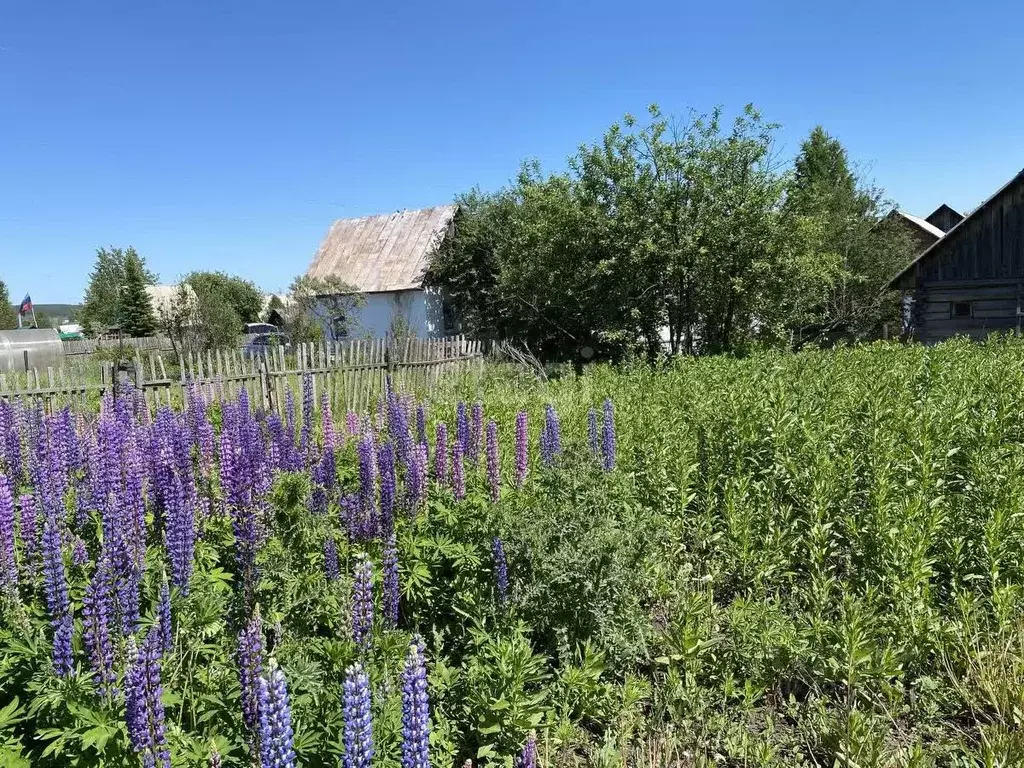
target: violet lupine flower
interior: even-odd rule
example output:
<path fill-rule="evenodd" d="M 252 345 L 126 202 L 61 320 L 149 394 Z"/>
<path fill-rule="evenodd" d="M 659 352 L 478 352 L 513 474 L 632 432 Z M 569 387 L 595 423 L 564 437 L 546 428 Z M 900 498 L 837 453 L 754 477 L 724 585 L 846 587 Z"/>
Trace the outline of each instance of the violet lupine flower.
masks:
<path fill-rule="evenodd" d="M 392 444 L 390 442 L 382 444 L 378 452 L 378 468 L 380 480 L 380 531 L 382 535 L 387 535 L 394 529 L 394 513 L 396 494 L 395 452 Z"/>
<path fill-rule="evenodd" d="M 195 509 L 186 495 L 181 479 L 175 472 L 171 477 L 170 487 L 167 491 L 165 536 L 166 546 L 172 574 L 172 582 L 184 596 L 188 595 L 190 581 L 193 569 L 196 536 L 195 525 Z"/>
<path fill-rule="evenodd" d="M 507 561 L 503 543 L 499 537 L 494 537 L 492 544 L 492 552 L 494 565 L 495 583 L 499 607 L 504 607 L 507 602 L 509 581 L 508 578 Z"/>
<path fill-rule="evenodd" d="M 290 444 L 294 444 L 295 438 L 295 407 L 294 396 L 291 387 L 286 387 L 285 404 L 285 430 L 287 439 Z"/>
<path fill-rule="evenodd" d="M 367 556 L 362 552 L 358 557 L 354 573 L 352 607 L 352 624 L 353 638 L 360 651 L 364 653 L 369 649 L 371 640 L 373 619 L 373 604 L 372 565 Z"/>
<path fill-rule="evenodd" d="M 500 499 L 500 470 L 498 436 L 496 422 L 492 420 L 487 424 L 486 439 L 486 452 L 487 474 L 490 490 L 490 496 L 492 503 L 497 503 Z"/>
<path fill-rule="evenodd" d="M 337 545 L 333 536 L 331 536 L 325 539 L 324 546 L 324 571 L 326 579 L 331 582 L 337 581 L 340 577 L 339 558 L 337 549 Z"/>
<path fill-rule="evenodd" d="M 545 421 L 541 436 L 541 458 L 545 466 L 552 466 L 561 452 L 560 426 L 557 414 L 551 404 L 546 404 L 545 409 Z"/>
<path fill-rule="evenodd" d="M 80 537 L 75 534 L 72 546 L 72 565 L 79 568 L 83 567 L 89 563 L 89 555 L 85 541 Z"/>
<path fill-rule="evenodd" d="M 426 414 L 425 405 L 419 404 L 416 408 L 417 443 L 427 443 L 428 439 L 426 425 Z"/>
<path fill-rule="evenodd" d="M 295 755 L 293 745 L 293 731 L 291 723 L 291 711 L 285 677 L 275 661 L 271 659 L 268 677 L 261 677 L 259 681 L 260 715 L 260 740 L 261 768 L 295 768 Z"/>
<path fill-rule="evenodd" d="M 211 743 L 209 756 L 208 759 L 208 768 L 222 768 L 222 758 L 215 744 Z"/>
<path fill-rule="evenodd" d="M 125 676 L 126 719 L 130 741 L 135 752 L 139 753 L 144 767 L 156 766 L 170 768 L 170 756 L 166 742 L 165 714 L 162 699 L 161 664 L 161 643 L 159 629 L 155 627 L 148 632 L 141 648 L 135 652 L 133 638 L 129 640 L 129 666 Z"/>
<path fill-rule="evenodd" d="M 473 404 L 471 412 L 472 418 L 472 425 L 470 434 L 468 450 L 466 451 L 466 455 L 469 460 L 474 466 L 478 464 L 480 452 L 483 445 L 484 430 L 483 407 L 482 402 L 478 401 Z"/>
<path fill-rule="evenodd" d="M 607 471 L 611 471 L 615 469 L 616 463 L 616 437 L 614 407 L 612 400 L 608 397 L 604 402 L 603 410 L 602 437 L 602 442 L 601 446 L 603 463 L 603 468 Z"/>
<path fill-rule="evenodd" d="M 326 512 L 330 502 L 333 497 L 337 481 L 336 474 L 336 458 L 333 447 L 325 447 L 320 460 L 314 467 L 311 473 L 311 478 L 314 484 L 311 502 L 312 511 L 321 514 Z"/>
<path fill-rule="evenodd" d="M 242 586 L 246 604 L 251 604 L 251 599 L 255 593 L 258 575 L 256 561 L 261 541 L 259 516 L 261 508 L 256 504 L 250 504 L 238 509 L 232 509 L 232 527 L 235 538 L 235 558 L 242 576 Z"/>
<path fill-rule="evenodd" d="M 250 748 L 254 755 L 258 753 L 259 727 L 260 723 L 259 682 L 263 674 L 264 662 L 264 647 L 262 623 L 258 604 L 254 609 L 252 617 L 239 633 L 238 637 L 236 659 L 239 677 L 242 715 L 243 723 L 248 732 Z"/>
<path fill-rule="evenodd" d="M 460 446 L 464 456 L 469 450 L 470 436 L 469 423 L 467 413 L 466 404 L 461 401 L 457 404 L 456 417 L 456 441 Z"/>
<path fill-rule="evenodd" d="M 46 600 L 54 632 L 53 645 L 53 665 L 56 674 L 61 677 L 69 677 L 72 672 L 72 642 L 73 622 L 59 529 L 57 521 L 47 520 L 42 537 L 44 569 L 44 580 Z"/>
<path fill-rule="evenodd" d="M 19 418 L 14 404 L 3 401 L 0 405 L 0 470 L 15 480 L 15 486 L 23 474 L 20 435 L 18 425 Z"/>
<path fill-rule="evenodd" d="M 321 394 L 321 409 L 322 440 L 325 450 L 333 450 L 336 446 L 336 438 L 329 390 L 325 387 Z"/>
<path fill-rule="evenodd" d="M 36 506 L 34 497 L 26 494 L 19 497 L 20 517 L 20 535 L 26 559 L 30 561 L 34 558 L 38 548 L 39 540 L 38 522 L 36 512 Z"/>
<path fill-rule="evenodd" d="M 537 745 L 535 732 L 531 732 L 526 741 L 519 756 L 516 761 L 516 768 L 537 768 Z"/>
<path fill-rule="evenodd" d="M 597 457 L 600 452 L 598 433 L 598 424 L 596 411 L 592 407 L 588 409 L 588 445 L 592 456 Z"/>
<path fill-rule="evenodd" d="M 377 468 L 375 460 L 376 451 L 374 438 L 372 434 L 367 433 L 360 438 L 357 448 L 359 467 L 360 493 L 361 513 L 375 532 L 377 523 L 376 494 Z"/>
<path fill-rule="evenodd" d="M 360 663 L 347 668 L 343 692 L 343 705 L 344 727 L 343 739 L 345 751 L 342 760 L 342 768 L 370 768 L 375 751 L 373 742 L 371 708 L 371 700 L 368 677 Z"/>
<path fill-rule="evenodd" d="M 453 494 L 456 501 L 464 499 L 466 495 L 465 473 L 463 453 L 461 444 L 457 441 L 452 444 L 452 454 L 451 471 Z"/>
<path fill-rule="evenodd" d="M 436 430 L 434 456 L 434 477 L 436 482 L 440 484 L 446 483 L 448 478 L 447 466 L 448 448 L 447 450 L 448 437 L 446 424 L 442 422 L 436 425 Z"/>
<path fill-rule="evenodd" d="M 304 458 L 309 456 L 311 443 L 314 399 L 312 376 L 307 372 L 302 375 L 302 422 L 299 441 L 299 451 Z"/>
<path fill-rule="evenodd" d="M 395 446 L 395 453 L 398 465 L 406 468 L 409 464 L 412 441 L 410 434 L 406 412 L 399 397 L 393 391 L 388 394 L 388 427 L 390 436 Z"/>
<path fill-rule="evenodd" d="M 157 617 L 162 645 L 162 651 L 169 654 L 173 648 L 173 632 L 170 591 L 168 582 L 165 575 L 161 583 L 157 609 Z"/>
<path fill-rule="evenodd" d="M 398 623 L 399 607 L 399 577 L 396 538 L 395 532 L 392 530 L 385 544 L 382 555 L 382 580 L 383 616 L 387 625 L 392 628 L 396 628 Z"/>
<path fill-rule="evenodd" d="M 352 437 L 354 437 L 359 434 L 359 414 L 354 411 L 348 411 L 345 415 L 345 428 Z"/>
<path fill-rule="evenodd" d="M 113 569 L 109 552 L 104 551 L 98 561 L 92 577 L 86 589 L 83 602 L 84 641 L 89 661 L 100 697 L 105 698 L 115 695 L 114 647 L 111 635 L 111 625 L 113 618 L 113 604 L 111 591 L 113 578 Z"/>
<path fill-rule="evenodd" d="M 515 475 L 514 482 L 517 489 L 523 487 L 527 471 L 528 461 L 528 427 L 526 410 L 517 413 L 515 424 Z"/>
<path fill-rule="evenodd" d="M 402 676 L 402 768 L 430 768 L 429 745 L 430 721 L 427 676 L 422 652 L 417 643 L 410 645 Z"/>
<path fill-rule="evenodd" d="M 347 532 L 350 541 L 368 541 L 374 538 L 376 532 L 374 528 L 375 523 L 371 519 L 364 508 L 360 496 L 356 494 L 345 494 L 339 501 L 339 514 L 342 525 Z"/>
<path fill-rule="evenodd" d="M 7 477 L 0 473 L 0 592 L 12 593 L 16 591 L 18 580 L 17 566 L 15 554 L 15 509 L 10 484 Z"/>
<path fill-rule="evenodd" d="M 410 516 L 415 517 L 425 497 L 427 477 L 427 447 L 425 443 L 420 443 L 413 447 L 407 472 L 406 479 L 407 504 Z"/>

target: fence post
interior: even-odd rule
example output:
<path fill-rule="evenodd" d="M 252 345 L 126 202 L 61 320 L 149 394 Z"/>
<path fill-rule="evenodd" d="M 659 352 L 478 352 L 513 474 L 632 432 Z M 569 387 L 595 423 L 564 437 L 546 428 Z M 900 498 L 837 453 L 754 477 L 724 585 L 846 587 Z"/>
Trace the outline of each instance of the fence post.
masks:
<path fill-rule="evenodd" d="M 259 357 L 260 363 L 260 374 L 262 382 L 262 388 L 264 403 L 263 403 L 265 412 L 270 414 L 273 410 L 273 395 L 271 387 L 271 383 L 266 356 L 264 355 Z"/>

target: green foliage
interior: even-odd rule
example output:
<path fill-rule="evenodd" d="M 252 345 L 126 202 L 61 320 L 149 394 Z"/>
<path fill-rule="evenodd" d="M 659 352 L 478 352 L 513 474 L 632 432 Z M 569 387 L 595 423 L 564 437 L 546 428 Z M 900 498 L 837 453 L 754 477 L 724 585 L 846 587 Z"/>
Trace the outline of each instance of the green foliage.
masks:
<path fill-rule="evenodd" d="M 0 279 L 0 330 L 7 330 L 17 328 L 17 312 L 15 308 L 11 303 L 8 286 Z"/>
<path fill-rule="evenodd" d="M 479 400 L 500 426 L 503 483 L 500 502 L 491 503 L 483 463 L 468 466 L 467 498 L 456 503 L 447 484 L 432 482 L 425 510 L 396 520 L 402 595 L 399 628 L 376 624 L 369 666 L 378 767 L 400 765 L 400 669 L 414 632 L 425 640 L 431 702 L 433 764 L 509 765 L 530 731 L 537 730 L 542 765 L 954 766 L 1015 765 L 1024 748 L 1024 508 L 1024 341 L 1011 337 L 978 345 L 957 341 L 930 348 L 877 344 L 844 349 L 681 360 L 662 365 L 595 366 L 542 384 L 506 367 L 489 368 L 482 380 L 455 380 L 431 396 L 428 428 L 453 420 L 456 399 Z M 350 638 L 351 574 L 357 554 L 367 552 L 380 579 L 381 543 L 349 543 L 336 502 L 322 515 L 310 511 L 310 475 L 303 471 L 277 475 L 264 516 L 258 599 L 274 654 L 289 680 L 299 765 L 335 766 L 341 754 L 341 679 L 360 654 Z M 131 765 L 121 703 L 100 701 L 77 648 L 79 670 L 68 682 L 53 678 L 40 572 L 26 563 L 19 543 L 22 577 L 16 601 L 0 597 L 0 764 L 41 766 Z M 203 765 L 213 742 L 229 767 L 252 764 L 240 719 L 234 640 L 240 620 L 232 523 L 219 509 L 215 471 L 189 596 L 173 595 L 175 647 L 162 666 L 174 765 Z M 587 449 L 587 409 L 614 399 L 618 429 L 618 470 L 604 473 Z M 536 454 L 543 404 L 551 402 L 561 417 L 563 454 L 555 467 L 543 467 Z M 524 488 L 511 488 L 513 419 L 520 408 L 528 411 L 531 458 Z M 151 626 L 165 556 L 159 534 L 151 530 L 143 595 L 143 627 Z M 507 605 L 496 602 L 491 541 L 497 535 L 505 544 L 511 588 Z M 339 447 L 337 475 L 342 493 L 358 487 L 354 440 Z M 338 544 L 342 579 L 324 579 L 323 543 L 331 535 Z M 89 568 L 69 567 L 73 608 L 79 617 Z M 75 527 L 97 554 L 98 513 L 89 510 L 89 525 Z"/>
<path fill-rule="evenodd" d="M 318 277 L 300 275 L 293 280 L 289 288 L 290 304 L 284 308 L 284 328 L 295 341 L 301 342 L 345 338 L 354 327 L 354 311 L 363 305 L 365 300 L 353 287 L 336 276 Z"/>
<path fill-rule="evenodd" d="M 129 265 L 131 261 L 132 279 L 135 284 L 132 289 L 131 310 L 143 326 L 152 327 L 155 323 L 151 306 L 148 319 L 145 310 L 145 304 L 139 296 L 139 286 L 156 284 L 157 275 L 146 269 L 144 259 L 130 246 L 126 249 L 116 248 L 97 248 L 96 262 L 91 273 L 80 315 L 80 321 L 88 334 L 95 335 L 102 333 L 109 327 L 123 325 L 122 314 L 122 293 L 127 283 Z"/>
<path fill-rule="evenodd" d="M 147 282 L 147 275 L 142 259 L 130 248 L 124 257 L 124 277 L 118 296 L 118 318 L 122 334 L 132 337 L 144 337 L 152 335 L 156 331 L 157 325 L 151 300 L 146 290 Z"/>
<path fill-rule="evenodd" d="M 882 221 L 888 210 L 878 191 L 861 185 L 847 168 L 844 149 L 820 129 L 809 140 L 791 172 L 773 155 L 776 127 L 750 105 L 729 125 L 720 110 L 679 122 L 652 106 L 646 124 L 630 116 L 609 128 L 599 142 L 581 146 L 565 172 L 545 175 L 536 163 L 523 165 L 513 185 L 489 194 L 476 189 L 460 197 L 454 236 L 441 245 L 427 279 L 444 291 L 469 333 L 520 339 L 544 360 L 583 360 L 594 356 L 616 359 L 633 352 L 655 357 L 663 350 L 688 354 L 746 350 L 753 344 L 784 345 L 837 329 L 860 337 L 876 330 L 896 312 L 893 297 L 882 289 L 896 266 L 910 259 L 906 237 Z"/>

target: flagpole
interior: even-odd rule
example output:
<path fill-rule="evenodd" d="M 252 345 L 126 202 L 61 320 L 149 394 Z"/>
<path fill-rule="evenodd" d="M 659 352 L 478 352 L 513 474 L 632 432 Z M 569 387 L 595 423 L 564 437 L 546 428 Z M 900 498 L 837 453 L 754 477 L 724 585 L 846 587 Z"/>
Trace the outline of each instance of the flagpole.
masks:
<path fill-rule="evenodd" d="M 34 309 L 34 304 L 33 302 L 32 307 L 33 326 L 38 329 L 38 325 Z"/>
<path fill-rule="evenodd" d="M 18 328 L 22 330 L 22 314 L 19 310 L 18 315 Z"/>

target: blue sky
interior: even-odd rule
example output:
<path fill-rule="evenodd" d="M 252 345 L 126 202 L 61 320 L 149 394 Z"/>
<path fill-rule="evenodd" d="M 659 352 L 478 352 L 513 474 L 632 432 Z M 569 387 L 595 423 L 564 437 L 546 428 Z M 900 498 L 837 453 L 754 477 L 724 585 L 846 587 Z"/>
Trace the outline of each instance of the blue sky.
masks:
<path fill-rule="evenodd" d="M 268 290 L 280 289 L 305 268 L 332 219 L 444 203 L 474 184 L 493 189 L 509 180 L 523 158 L 536 158 L 552 170 L 626 111 L 641 114 L 651 101 L 674 113 L 722 105 L 732 114 L 750 101 L 781 126 L 780 149 L 791 155 L 811 127 L 821 122 L 902 208 L 925 215 L 943 200 L 960 209 L 974 207 L 1024 166 L 1024 99 L 1020 82 L 1024 11 L 1014 2 L 987 2 L 977 14 L 967 5 L 936 2 L 673 2 L 366 3 L 199 0 L 104 2 L 0 0 L 0 273 L 16 301 L 28 290 L 37 302 L 79 301 L 97 246 L 134 245 L 166 282 L 193 269 L 219 269 L 244 275 Z"/>

